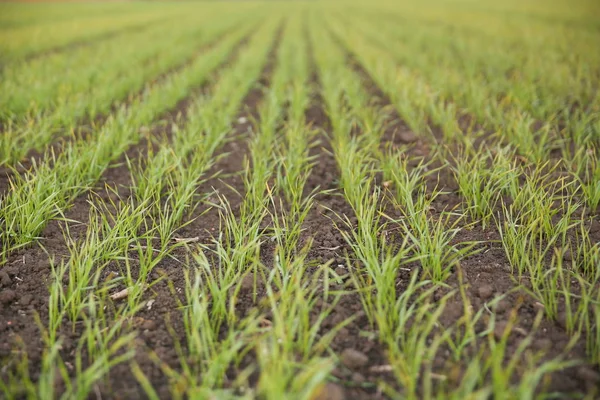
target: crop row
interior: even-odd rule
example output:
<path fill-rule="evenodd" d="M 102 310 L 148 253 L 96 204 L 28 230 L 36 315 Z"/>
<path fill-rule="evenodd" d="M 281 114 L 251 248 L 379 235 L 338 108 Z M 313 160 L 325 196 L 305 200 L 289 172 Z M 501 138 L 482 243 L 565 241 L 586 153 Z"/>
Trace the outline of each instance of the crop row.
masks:
<path fill-rule="evenodd" d="M 560 26 L 579 42 L 569 58 L 567 45 L 540 19 L 516 33 L 493 16 L 486 23 L 456 20 L 436 25 L 439 12 L 382 3 L 375 7 L 318 5 L 266 9 L 252 6 L 222 18 L 219 6 L 200 16 L 173 13 L 181 23 L 128 32 L 4 68 L 1 161 L 13 168 L 34 148 L 45 152 L 23 170 L 16 167 L 0 200 L 0 268 L 25 269 L 35 244 L 50 245 L 47 301 L 39 315 L 43 349 L 38 368 L 22 347 L 0 373 L 0 390 L 8 397 L 87 398 L 94 392 L 111 393 L 115 374 L 149 398 L 337 398 L 344 384 L 352 394 L 407 398 L 531 398 L 564 388 L 593 396 L 594 367 L 600 360 L 600 253 L 598 215 L 600 201 L 599 130 L 596 55 L 586 56 L 592 31 Z M 2 291 L 2 329 L 19 331 L 14 321 L 25 321 L 19 306 Z M 329 229 L 339 235 L 329 259 L 319 259 L 318 235 Z M 55 22 L 60 44 L 80 40 L 65 20 Z M 60 244 L 48 244 L 46 227 L 60 220 Z M 329 159 L 335 167 L 327 191 L 322 164 Z M 106 14 L 92 19 L 102 26 L 113 11 L 107 5 Z M 325 113 L 319 123 L 307 117 L 315 109 Z M 491 286 L 479 288 L 480 276 L 492 276 Z M 28 281 L 46 273 L 35 270 L 22 275 Z M 144 318 L 165 319 L 154 336 L 155 325 Z M 347 350 L 349 340 L 369 355 Z M 26 22 L 10 29 L 32 32 Z M 361 313 L 343 310 L 354 301 Z M 119 174 L 118 185 L 111 185 L 110 173 Z M 126 25 L 142 14 L 116 21 Z M 393 24 L 400 10 L 403 25 Z M 561 374 L 572 380 L 561 387 Z M 556 343 L 542 345 L 548 334 Z M 1 286 L 12 278 L 0 274 Z M 17 292 L 30 283 L 13 285 Z"/>

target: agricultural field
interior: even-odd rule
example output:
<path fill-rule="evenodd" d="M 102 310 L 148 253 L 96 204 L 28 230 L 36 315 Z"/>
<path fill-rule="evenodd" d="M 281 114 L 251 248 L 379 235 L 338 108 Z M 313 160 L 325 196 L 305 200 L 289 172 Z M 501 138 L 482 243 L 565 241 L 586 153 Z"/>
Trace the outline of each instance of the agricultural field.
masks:
<path fill-rule="evenodd" d="M 593 0 L 400 0 L 371 2 L 309 1 L 147 2 L 0 4 L 0 397 L 8 399 L 295 399 L 318 400 L 369 399 L 600 399 L 600 3 Z"/>

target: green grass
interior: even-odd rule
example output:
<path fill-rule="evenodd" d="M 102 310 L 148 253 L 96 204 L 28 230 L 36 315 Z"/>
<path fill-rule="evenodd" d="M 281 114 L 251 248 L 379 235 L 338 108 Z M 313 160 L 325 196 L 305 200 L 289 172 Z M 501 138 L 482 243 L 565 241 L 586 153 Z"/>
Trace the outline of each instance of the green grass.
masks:
<path fill-rule="evenodd" d="M 406 1 L 295 3 L 164 3 L 0 5 L 0 168 L 3 176 L 0 180 L 0 329 L 7 339 L 0 351 L 0 394 L 7 399 L 121 397 L 229 399 L 324 399 L 342 390 L 347 398 L 442 399 L 501 399 L 596 398 L 600 393 L 600 105 L 599 8 L 593 1 Z M 348 347 L 361 352 L 358 367 L 348 364 Z M 21 302 L 29 292 L 36 295 L 29 308 Z"/>

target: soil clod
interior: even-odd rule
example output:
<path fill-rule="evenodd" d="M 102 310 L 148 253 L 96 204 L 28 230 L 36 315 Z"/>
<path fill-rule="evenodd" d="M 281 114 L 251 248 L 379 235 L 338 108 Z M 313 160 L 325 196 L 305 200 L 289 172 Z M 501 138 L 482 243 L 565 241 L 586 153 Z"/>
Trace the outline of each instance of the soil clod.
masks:
<path fill-rule="evenodd" d="M 0 287 L 9 287 L 12 283 L 12 279 L 11 281 L 10 277 L 7 272 L 3 271 L 0 271 Z"/>
<path fill-rule="evenodd" d="M 0 293 L 0 303 L 4 304 L 6 305 L 11 303 L 16 299 L 16 295 L 15 291 L 8 289 L 1 292 Z"/>
<path fill-rule="evenodd" d="M 359 351 L 354 349 L 348 348 L 343 351 L 340 356 L 340 359 L 343 365 L 351 369 L 356 369 L 361 368 L 365 366 L 369 363 L 369 357 L 363 353 Z"/>
<path fill-rule="evenodd" d="M 492 297 L 494 290 L 492 286 L 490 285 L 483 285 L 478 288 L 478 294 L 481 299 L 485 301 Z"/>
<path fill-rule="evenodd" d="M 322 387 L 312 399 L 313 400 L 345 400 L 346 398 L 343 388 L 339 385 L 332 383 L 328 383 Z"/>

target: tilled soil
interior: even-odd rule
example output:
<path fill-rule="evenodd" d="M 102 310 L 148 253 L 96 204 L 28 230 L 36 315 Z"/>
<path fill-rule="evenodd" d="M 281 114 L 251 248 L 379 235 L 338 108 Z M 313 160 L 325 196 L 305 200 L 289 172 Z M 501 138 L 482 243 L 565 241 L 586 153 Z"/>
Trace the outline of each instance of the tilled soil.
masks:
<path fill-rule="evenodd" d="M 0 335 L 0 358 L 3 362 L 0 378 L 11 366 L 9 360 L 22 349 L 17 343 L 22 342 L 27 353 L 32 379 L 36 380 L 40 370 L 39 363 L 44 347 L 35 315 L 43 322 L 47 320 L 48 286 L 51 278 L 49 256 L 58 259 L 67 255 L 62 222 L 51 221 L 42 234 L 41 247 L 32 246 L 15 253 L 0 271 Z M 476 311 L 486 307 L 486 320 L 495 315 L 497 331 L 489 333 L 500 337 L 509 320 L 516 319 L 517 327 L 509 336 L 507 355 L 513 354 L 525 336 L 531 332 L 540 305 L 522 291 L 513 291 L 517 286 L 511 273 L 509 263 L 499 242 L 500 235 L 493 225 L 484 230 L 477 226 L 459 231 L 455 242 L 482 241 L 482 251 L 463 260 L 447 282 L 451 289 L 457 289 L 461 283 L 466 287 L 466 301 L 457 296 L 450 300 L 440 321 L 444 326 L 454 324 L 464 313 L 464 300 Z M 313 266 L 328 264 L 338 275 L 347 276 L 346 258 L 353 256 L 339 229 L 342 225 L 339 216 L 347 216 L 352 224 L 356 222 L 352 209 L 342 196 L 338 186 L 339 173 L 329 145 L 330 125 L 322 100 L 318 95 L 318 77 L 313 74 L 312 82 L 316 93 L 306 115 L 307 123 L 319 132 L 310 153 L 316 160 L 305 189 L 305 195 L 318 187 L 320 191 L 306 219 L 302 241 L 313 240 L 308 261 Z M 324 332 L 349 318 L 354 317 L 334 338 L 331 349 L 339 359 L 332 381 L 320 398 L 375 399 L 386 398 L 380 389 L 380 381 L 399 389 L 389 369 L 385 349 L 375 338 L 374 329 L 369 324 L 359 297 L 355 292 L 343 296 L 323 325 Z M 160 280 L 143 296 L 153 302 L 138 313 L 127 329 L 137 332 L 135 361 L 146 375 L 161 398 L 169 398 L 168 380 L 163 371 L 148 355 L 154 352 L 165 365 L 175 369 L 181 368 L 175 346 L 175 340 L 183 342 L 183 328 L 179 309 L 179 290 L 186 284 L 181 263 L 190 253 L 183 248 L 175 251 L 176 260 L 168 258 L 152 271 L 150 280 Z M 275 53 L 271 52 L 260 81 L 246 97 L 229 141 L 219 151 L 218 160 L 208 173 L 209 179 L 198 188 L 198 193 L 210 195 L 195 211 L 191 222 L 177 232 L 178 238 L 197 238 L 197 243 L 209 245 L 220 230 L 219 210 L 209 205 L 220 195 L 228 199 L 233 210 L 238 210 L 244 190 L 241 174 L 248 151 L 247 135 L 254 128 L 250 121 L 258 119 L 258 109 L 274 66 Z M 113 367 L 108 379 L 98 384 L 96 394 L 102 398 L 130 399 L 144 397 L 142 389 L 131 372 L 129 363 Z M 598 367 L 580 366 L 565 370 L 551 377 L 546 390 L 568 393 L 585 390 L 591 392 L 600 382 Z M 556 322 L 544 319 L 534 334 L 530 349 L 544 352 L 547 360 L 562 354 L 571 339 L 565 330 L 564 319 Z M 430 144 L 417 138 L 396 114 L 392 115 L 383 140 L 404 148 L 408 155 L 429 157 Z M 125 165 L 117 165 L 105 173 L 96 190 L 103 200 L 126 198 L 129 193 L 130 178 Z M 445 171 L 435 178 L 444 193 L 435 200 L 432 216 L 438 219 L 442 212 L 460 206 L 461 202 L 452 174 Z M 63 343 L 61 354 L 67 365 L 73 365 L 77 342 L 82 326 L 62 331 Z M 253 285 L 243 285 L 238 300 L 241 315 L 256 305 L 265 292 L 259 286 L 255 295 Z M 66 215 L 69 220 L 87 221 L 89 210 L 88 197 L 78 197 Z M 465 366 L 453 361 L 450 350 L 437 353 L 433 368 L 442 371 Z M 364 85 L 378 98 L 382 107 L 390 102 L 363 70 Z M 568 350 L 567 358 L 585 358 L 585 347 L 582 340 Z M 85 224 L 69 223 L 70 236 L 79 237 L 85 233 Z M 600 222 L 595 217 L 591 229 L 592 239 L 600 242 Z M 130 158 L 142 158 L 144 145 L 131 149 Z M 399 288 L 409 280 L 410 273 L 401 273 Z M 174 116 L 185 110 L 186 101 L 174 109 Z M 262 260 L 266 268 L 272 267 L 272 261 L 266 255 Z M 104 189 L 105 184 L 117 188 L 118 195 Z M 505 296 L 493 306 L 486 306 L 497 296 Z M 352 289 L 347 278 L 340 288 Z M 269 254 L 269 243 L 265 243 L 265 255 Z M 435 295 L 440 298 L 447 292 L 441 291 Z M 251 353 L 244 362 L 253 362 Z"/>

